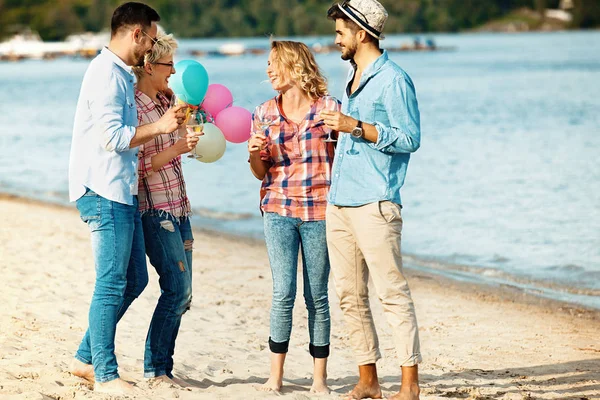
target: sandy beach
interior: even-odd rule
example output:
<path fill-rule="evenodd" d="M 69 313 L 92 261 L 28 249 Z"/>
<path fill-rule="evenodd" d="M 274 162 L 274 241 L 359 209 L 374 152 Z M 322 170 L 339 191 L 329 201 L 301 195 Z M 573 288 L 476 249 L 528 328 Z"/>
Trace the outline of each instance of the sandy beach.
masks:
<path fill-rule="evenodd" d="M 527 296 L 515 291 L 459 283 L 413 271 L 408 271 L 419 322 L 424 362 L 421 367 L 422 399 L 600 399 L 600 313 Z M 0 233 L 0 274 L 5 282 L 0 293 L 0 399 L 108 399 L 112 397 L 93 393 L 91 384 L 68 373 L 68 366 L 87 326 L 87 315 L 94 282 L 94 272 L 88 229 L 73 208 L 2 196 L 0 202 L 4 221 Z M 132 306 L 118 326 L 116 348 L 122 377 L 138 386 L 139 399 L 258 399 L 279 397 L 258 392 L 252 387 L 266 381 L 269 370 L 268 338 L 271 278 L 264 244 L 250 240 L 197 231 L 195 235 L 193 308 L 184 316 L 175 354 L 175 374 L 190 384 L 188 389 L 180 389 L 163 384 L 152 386 L 142 378 L 143 345 L 153 309 L 159 295 L 157 276 L 150 264 L 150 285 Z M 337 398 L 352 388 L 357 379 L 357 369 L 348 344 L 336 295 L 330 290 L 332 317 L 332 354 L 329 360 L 329 382 L 332 392 L 329 396 L 314 396 L 310 393 L 312 361 L 308 352 L 307 317 L 299 287 L 282 399 Z M 399 371 L 390 333 L 375 293 L 370 291 L 384 358 L 379 364 L 380 380 L 386 396 L 399 389 Z"/>

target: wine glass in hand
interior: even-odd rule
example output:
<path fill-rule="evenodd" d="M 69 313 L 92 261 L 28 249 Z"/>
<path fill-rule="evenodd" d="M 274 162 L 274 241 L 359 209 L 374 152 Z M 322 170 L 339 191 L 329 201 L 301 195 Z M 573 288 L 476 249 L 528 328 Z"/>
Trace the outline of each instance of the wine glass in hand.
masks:
<path fill-rule="evenodd" d="M 323 108 L 325 111 L 334 112 L 338 110 L 338 102 L 336 98 L 334 96 L 326 95 L 327 96 L 323 96 Z M 328 137 L 323 141 L 328 142 L 336 142 L 337 140 L 333 138 L 332 139 L 331 133 L 332 135 L 332 129 L 328 128 Z"/>
<path fill-rule="evenodd" d="M 263 107 L 257 107 L 255 111 L 255 116 L 254 123 L 257 129 L 252 132 L 253 135 L 261 134 L 267 137 L 267 129 L 277 121 L 278 117 L 277 115 L 269 114 L 267 110 Z M 268 139 L 264 141 L 262 149 L 266 148 Z"/>
<path fill-rule="evenodd" d="M 253 133 L 261 133 L 265 134 L 265 132 L 270 126 L 274 124 L 277 119 L 275 115 L 269 114 L 267 110 L 263 107 L 258 107 L 255 111 L 255 123 L 258 130 Z"/>
<path fill-rule="evenodd" d="M 196 111 L 192 111 L 189 116 L 186 123 L 186 128 L 187 132 L 199 136 L 203 132 L 204 122 L 204 117 L 200 112 Z M 187 156 L 189 158 L 199 158 L 194 153 L 193 149 Z"/>

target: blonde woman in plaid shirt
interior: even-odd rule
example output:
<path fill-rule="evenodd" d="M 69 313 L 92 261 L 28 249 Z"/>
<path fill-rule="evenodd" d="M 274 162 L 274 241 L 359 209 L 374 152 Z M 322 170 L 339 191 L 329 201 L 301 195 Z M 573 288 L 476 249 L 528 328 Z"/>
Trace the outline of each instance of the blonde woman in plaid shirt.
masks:
<path fill-rule="evenodd" d="M 331 179 L 331 167 L 333 159 L 333 145 L 324 141 L 329 133 L 318 116 L 324 105 L 323 96 L 327 95 L 326 83 L 309 49 L 303 43 L 287 41 L 273 41 L 268 61 L 267 74 L 274 90 L 278 92 L 277 96 L 257 107 L 254 114 L 253 134 L 248 144 L 251 172 L 261 181 L 261 209 L 264 214 L 265 237 L 273 279 L 273 289 L 269 344 L 271 352 L 271 368 L 270 377 L 260 390 L 279 392 L 282 386 L 283 368 L 288 349 L 292 326 L 292 312 L 295 298 L 298 255 L 301 248 L 303 264 L 304 297 L 308 313 L 308 324 L 310 340 L 309 351 L 314 360 L 313 392 L 329 392 L 326 381 L 326 368 L 330 342 L 330 317 L 328 295 L 329 260 L 327 251 L 325 221 L 326 199 Z M 270 125 L 264 130 L 264 120 L 270 121 Z"/>
<path fill-rule="evenodd" d="M 191 209 L 182 172 L 181 155 L 193 149 L 198 142 L 198 137 L 193 134 L 186 134 L 185 128 L 181 128 L 184 139 L 179 139 L 178 131 L 158 136 L 153 140 L 139 147 L 139 206 L 142 217 L 146 253 L 158 273 L 161 292 L 150 326 L 145 345 L 144 364 L 144 377 L 176 383 L 172 374 L 174 347 L 182 316 L 190 306 L 192 295 L 192 250 L 193 238 L 189 218 Z M 135 97 L 140 125 L 158 120 L 168 109 L 170 101 L 166 94 L 170 92 L 168 85 L 169 77 L 176 72 L 173 65 L 173 55 L 178 45 L 172 36 L 160 31 L 152 51 L 146 55 L 144 65 L 133 69 L 138 79 Z"/>

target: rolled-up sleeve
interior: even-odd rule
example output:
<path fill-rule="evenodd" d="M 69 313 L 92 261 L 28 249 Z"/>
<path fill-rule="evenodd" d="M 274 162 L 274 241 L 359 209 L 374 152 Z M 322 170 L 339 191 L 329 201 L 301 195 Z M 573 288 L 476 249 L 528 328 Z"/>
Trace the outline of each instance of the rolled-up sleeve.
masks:
<path fill-rule="evenodd" d="M 113 73 L 110 77 L 109 81 L 101 85 L 96 85 L 96 93 L 89 99 L 89 106 L 94 125 L 99 128 L 95 131 L 100 133 L 99 141 L 100 140 L 101 147 L 110 152 L 122 152 L 130 150 L 130 143 L 136 132 L 136 127 L 125 124 L 124 115 L 132 105 L 128 104 L 124 82 L 120 82 L 118 77 Z"/>
<path fill-rule="evenodd" d="M 376 120 L 373 124 L 378 132 L 378 139 L 376 143 L 371 143 L 371 146 L 380 151 L 392 153 L 411 153 L 416 151 L 420 146 L 420 115 L 415 90 L 412 82 L 404 78 L 399 78 L 394 80 L 390 85 L 386 87 L 382 103 L 389 122 L 385 123 Z"/>

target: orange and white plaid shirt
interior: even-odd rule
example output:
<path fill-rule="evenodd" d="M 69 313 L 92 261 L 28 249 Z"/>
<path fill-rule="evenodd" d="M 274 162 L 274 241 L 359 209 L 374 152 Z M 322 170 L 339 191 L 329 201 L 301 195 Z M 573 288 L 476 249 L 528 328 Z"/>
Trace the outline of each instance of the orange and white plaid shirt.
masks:
<path fill-rule="evenodd" d="M 151 210 L 160 210 L 165 211 L 178 218 L 190 216 L 191 206 L 187 196 L 181 161 L 181 156 L 176 157 L 170 161 L 157 172 L 153 171 L 151 158 L 174 144 L 178 140 L 176 131 L 169 134 L 161 134 L 151 141 L 139 146 L 138 159 L 139 157 L 138 170 L 139 177 L 138 196 L 139 208 L 141 213 Z M 139 126 L 158 121 L 169 107 L 169 100 L 159 92 L 158 97 L 161 104 L 156 104 L 149 96 L 136 89 L 135 97 L 138 113 Z"/>
<path fill-rule="evenodd" d="M 275 117 L 275 122 L 264 131 L 267 138 L 267 147 L 261 153 L 261 159 L 271 164 L 263 180 L 260 192 L 260 203 L 262 212 L 275 212 L 282 216 L 298 218 L 304 221 L 324 220 L 328 193 L 331 180 L 331 170 L 334 154 L 334 144 L 323 141 L 328 137 L 328 130 L 318 116 L 324 105 L 321 98 L 314 102 L 304 120 L 297 124 L 286 118 L 280 107 L 280 95 L 257 107 L 253 115 L 253 132 L 257 132 L 259 128 L 257 115 L 261 114 Z"/>

